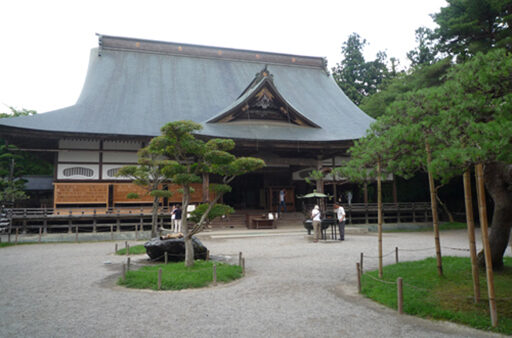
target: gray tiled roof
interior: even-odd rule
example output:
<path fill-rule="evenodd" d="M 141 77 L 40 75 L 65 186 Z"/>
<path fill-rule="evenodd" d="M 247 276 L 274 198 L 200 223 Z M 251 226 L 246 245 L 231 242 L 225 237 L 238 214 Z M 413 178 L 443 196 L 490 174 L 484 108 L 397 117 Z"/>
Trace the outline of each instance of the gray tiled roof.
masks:
<path fill-rule="evenodd" d="M 320 64 L 322 59 L 298 56 L 290 63 L 281 61 L 293 57 L 283 54 L 262 53 L 258 61 L 251 57 L 257 52 L 188 45 L 175 44 L 110 37 L 102 37 L 100 48 L 92 49 L 87 77 L 80 97 L 75 105 L 38 115 L 0 120 L 0 125 L 37 130 L 73 133 L 83 133 L 148 136 L 159 136 L 161 126 L 169 121 L 190 120 L 201 123 L 204 128 L 200 133 L 208 136 L 264 140 L 309 141 L 335 141 L 361 138 L 373 120 L 350 101 Z M 211 119 L 233 106 L 246 88 L 265 65 L 273 76 L 273 83 L 287 102 L 321 128 L 313 128 L 275 123 L 248 122 L 224 123 L 206 123 Z M 133 47 L 137 41 L 143 41 L 137 47 Z M 179 53 L 191 49 L 189 53 Z"/>

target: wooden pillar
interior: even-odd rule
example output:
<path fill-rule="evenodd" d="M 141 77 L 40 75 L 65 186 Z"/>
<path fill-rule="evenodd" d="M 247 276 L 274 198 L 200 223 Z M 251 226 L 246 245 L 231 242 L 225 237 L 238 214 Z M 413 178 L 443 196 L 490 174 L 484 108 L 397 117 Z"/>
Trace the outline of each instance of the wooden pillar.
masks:
<path fill-rule="evenodd" d="M 394 174 L 393 176 L 392 185 L 393 201 L 395 204 L 398 203 L 397 190 L 396 178 Z"/>
<path fill-rule="evenodd" d="M 203 173 L 202 176 L 202 197 L 203 203 L 208 203 L 209 201 L 209 173 Z"/>
<path fill-rule="evenodd" d="M 368 183 L 366 182 L 364 182 L 363 193 L 364 191 L 364 203 L 367 204 L 368 204 Z"/>
<path fill-rule="evenodd" d="M 316 180 L 316 191 L 320 193 L 323 193 L 324 191 L 324 181 L 323 179 L 320 179 Z M 324 216 L 325 214 L 326 208 L 324 199 L 320 199 L 319 203 L 321 204 L 319 206 Z M 320 171 L 322 170 L 322 160 L 321 156 L 318 156 L 317 161 L 317 170 Z"/>
<path fill-rule="evenodd" d="M 331 173 L 332 177 L 333 191 L 334 202 L 336 203 L 338 201 L 337 192 L 336 175 L 334 174 L 335 162 L 335 157 L 333 157 L 332 160 L 332 168 Z"/>

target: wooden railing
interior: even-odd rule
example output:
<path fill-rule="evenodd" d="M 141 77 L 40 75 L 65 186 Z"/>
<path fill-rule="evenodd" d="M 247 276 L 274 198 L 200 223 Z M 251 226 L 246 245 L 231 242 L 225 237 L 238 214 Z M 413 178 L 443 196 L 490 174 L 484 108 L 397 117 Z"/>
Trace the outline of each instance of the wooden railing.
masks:
<path fill-rule="evenodd" d="M 108 209 L 102 208 L 61 208 L 57 209 L 49 208 L 22 208 L 8 209 L 3 217 L 7 218 L 7 222 L 2 222 L 4 231 L 12 231 L 17 228 L 21 231 L 32 232 L 66 232 L 70 233 L 78 231 L 83 232 L 126 231 L 151 230 L 152 207 L 117 207 Z M 384 223 L 408 223 L 427 222 L 432 221 L 430 204 L 425 202 L 418 202 L 414 203 L 383 203 L 383 215 Z M 354 203 L 344 205 L 346 213 L 347 224 L 377 224 L 377 203 L 366 204 Z M 159 226 L 169 227 L 171 220 L 170 209 L 163 207 L 158 210 L 159 220 Z M 327 209 L 332 211 L 332 206 Z"/>

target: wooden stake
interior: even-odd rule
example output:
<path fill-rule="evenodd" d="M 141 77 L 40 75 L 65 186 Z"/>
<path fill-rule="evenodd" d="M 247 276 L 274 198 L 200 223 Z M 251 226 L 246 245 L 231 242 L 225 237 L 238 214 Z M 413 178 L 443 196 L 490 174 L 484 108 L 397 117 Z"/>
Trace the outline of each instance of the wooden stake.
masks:
<path fill-rule="evenodd" d="M 217 284 L 217 274 L 216 265 L 214 262 L 213 266 L 213 270 L 212 275 L 213 285 L 216 286 Z"/>
<path fill-rule="evenodd" d="M 382 243 L 382 224 L 383 220 L 382 215 L 382 187 L 381 180 L 382 182 L 381 173 L 381 163 L 379 158 L 377 165 L 377 191 L 378 197 L 377 195 L 378 203 L 378 236 L 379 270 L 379 278 L 383 278 L 383 255 L 382 250 L 383 252 Z"/>
<path fill-rule="evenodd" d="M 130 271 L 130 267 L 131 259 L 129 256 L 127 259 L 127 264 L 126 262 L 127 266 L 127 271 Z"/>
<path fill-rule="evenodd" d="M 168 264 L 168 252 L 164 252 L 164 260 L 165 264 Z"/>
<path fill-rule="evenodd" d="M 482 237 L 482 242 L 484 249 L 487 283 L 488 289 L 489 307 L 492 326 L 495 327 L 498 325 L 498 320 L 496 304 L 495 300 L 494 281 L 492 266 L 491 250 L 490 247 L 488 233 L 488 226 L 486 205 L 485 196 L 483 165 L 479 163 L 475 165 L 475 170 L 477 181 L 477 188 L 479 209 L 479 213 Z"/>
<path fill-rule="evenodd" d="M 241 266 L 242 264 L 242 252 L 239 252 L 239 264 L 237 265 Z"/>
<path fill-rule="evenodd" d="M 480 294 L 479 273 L 477 256 L 475 238 L 475 226 L 473 214 L 471 183 L 470 173 L 468 169 L 463 173 L 463 178 L 465 201 L 466 216 L 467 224 L 469 245 L 472 270 L 473 283 L 474 299 L 474 303 L 478 303 L 480 299 Z"/>
<path fill-rule="evenodd" d="M 398 247 L 395 247 L 395 259 L 397 265 L 399 262 L 399 256 Z"/>
<path fill-rule="evenodd" d="M 439 276 L 443 276 L 442 265 L 442 261 L 440 241 L 439 230 L 439 221 L 437 209 L 436 192 L 433 176 L 430 169 L 426 171 L 428 171 L 428 177 L 430 192 L 431 205 L 432 213 L 432 217 L 434 232 L 436 253 L 437 263 L 437 267 Z M 427 166 L 429 166 L 432 161 L 432 157 L 430 145 L 427 141 L 425 143 L 427 155 Z"/>
<path fill-rule="evenodd" d="M 128 243 L 126 246 L 126 255 L 129 255 L 129 251 L 130 247 Z"/>
<path fill-rule="evenodd" d="M 241 264 L 242 270 L 242 275 L 245 276 L 245 258 L 242 258 L 242 266 Z"/>
<path fill-rule="evenodd" d="M 363 270 L 363 259 L 364 255 L 362 251 L 360 254 L 360 269 L 362 273 Z"/>
<path fill-rule="evenodd" d="M 209 261 L 210 259 L 210 252 L 211 251 L 207 250 L 206 255 L 206 261 Z"/>
<path fill-rule="evenodd" d="M 161 290 L 162 278 L 162 269 L 161 267 L 158 271 L 158 286 L 157 284 L 158 290 Z"/>
<path fill-rule="evenodd" d="M 401 277 L 398 277 L 397 280 L 397 309 L 399 314 L 403 314 L 403 281 Z"/>
<path fill-rule="evenodd" d="M 118 245 L 119 244 L 115 243 L 115 249 L 114 253 L 117 253 L 118 249 Z"/>
<path fill-rule="evenodd" d="M 126 280 L 126 265 L 124 262 L 122 265 L 122 274 L 123 280 Z"/>
<path fill-rule="evenodd" d="M 358 293 L 361 293 L 361 274 L 360 263 L 356 263 L 356 267 L 357 281 Z"/>

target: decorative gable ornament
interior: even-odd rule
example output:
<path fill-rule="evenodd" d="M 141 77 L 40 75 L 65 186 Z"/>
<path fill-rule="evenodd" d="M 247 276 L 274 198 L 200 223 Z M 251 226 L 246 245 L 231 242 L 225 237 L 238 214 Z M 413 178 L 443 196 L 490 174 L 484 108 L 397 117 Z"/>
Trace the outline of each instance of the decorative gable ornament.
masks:
<path fill-rule="evenodd" d="M 258 72 L 255 77 L 248 86 L 234 102 L 227 108 L 215 117 L 208 121 L 208 123 L 224 123 L 239 122 L 260 121 L 275 122 L 298 126 L 317 128 L 319 127 L 290 105 L 287 101 L 279 92 L 273 81 L 273 75 L 269 73 L 266 65 L 262 71 Z"/>

